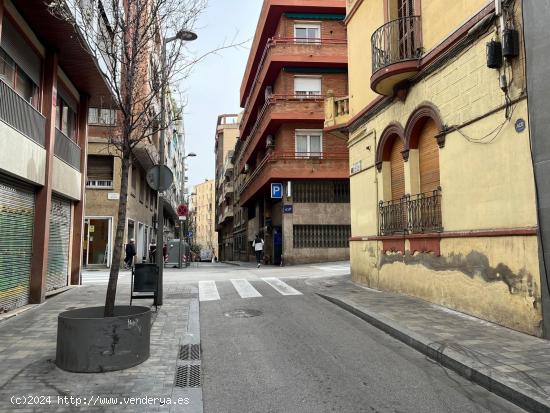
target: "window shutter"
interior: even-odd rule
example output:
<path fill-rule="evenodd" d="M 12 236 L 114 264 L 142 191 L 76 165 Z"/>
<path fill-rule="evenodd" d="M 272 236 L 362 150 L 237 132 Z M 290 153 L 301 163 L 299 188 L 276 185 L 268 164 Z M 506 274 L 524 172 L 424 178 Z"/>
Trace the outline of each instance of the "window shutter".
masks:
<path fill-rule="evenodd" d="M 305 92 L 305 94 L 314 95 L 321 95 L 321 78 L 315 77 L 294 77 L 294 90 L 297 95 L 300 92 Z"/>
<path fill-rule="evenodd" d="M 391 165 L 391 186 L 392 200 L 397 200 L 402 198 L 405 194 L 405 183 L 404 164 L 404 160 L 402 154 L 403 148 L 403 144 L 402 139 L 396 138 L 392 148 L 390 161 Z"/>
<path fill-rule="evenodd" d="M 435 136 L 437 133 L 437 127 L 434 121 L 428 120 L 424 126 L 421 132 L 419 140 L 419 157 L 420 181 L 421 193 L 431 192 L 437 189 L 440 185 L 439 158 L 439 148 Z"/>
<path fill-rule="evenodd" d="M 32 80 L 36 85 L 40 86 L 41 74 L 41 57 L 34 52 L 31 47 L 18 32 L 16 28 L 8 18 L 4 17 L 2 20 L 2 33 L 0 43 L 1 47 Z"/>
<path fill-rule="evenodd" d="M 89 155 L 88 158 L 88 165 L 87 172 L 88 180 L 113 180 L 113 157 L 109 156 Z"/>

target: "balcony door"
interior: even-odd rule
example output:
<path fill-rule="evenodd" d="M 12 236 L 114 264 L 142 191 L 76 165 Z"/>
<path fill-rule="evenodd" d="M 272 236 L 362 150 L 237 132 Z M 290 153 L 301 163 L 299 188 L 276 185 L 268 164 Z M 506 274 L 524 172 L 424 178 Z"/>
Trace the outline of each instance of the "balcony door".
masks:
<path fill-rule="evenodd" d="M 391 195 L 393 201 L 399 200 L 404 197 L 405 193 L 405 184 L 404 161 L 403 157 L 402 152 L 404 148 L 402 140 L 398 138 L 396 138 L 392 147 L 390 159 L 391 169 Z"/>
<path fill-rule="evenodd" d="M 415 16 L 415 0 L 389 0 L 387 8 L 387 17 L 388 21 L 392 22 L 388 34 L 391 38 L 390 42 L 395 48 L 392 53 L 393 59 L 397 61 L 410 58 L 416 54 L 417 44 L 416 40 L 417 34 L 415 31 L 415 22 L 413 16 Z"/>

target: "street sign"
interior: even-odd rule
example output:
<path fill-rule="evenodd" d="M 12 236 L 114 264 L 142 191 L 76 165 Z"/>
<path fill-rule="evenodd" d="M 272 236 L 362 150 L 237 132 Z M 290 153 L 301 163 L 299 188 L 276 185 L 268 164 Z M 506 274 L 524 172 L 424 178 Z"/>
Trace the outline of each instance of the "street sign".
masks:
<path fill-rule="evenodd" d="M 524 119 L 520 118 L 515 122 L 515 129 L 517 133 L 519 133 L 523 132 L 526 128 L 526 122 Z"/>
<path fill-rule="evenodd" d="M 179 216 L 179 220 L 182 221 L 186 221 L 187 219 L 187 217 L 185 216 Z"/>
<path fill-rule="evenodd" d="M 271 186 L 271 198 L 274 199 L 282 199 L 283 197 L 283 184 L 281 183 L 272 183 Z"/>
<path fill-rule="evenodd" d="M 286 214 L 292 214 L 293 212 L 293 205 L 284 205 L 283 208 L 283 213 Z"/>
<path fill-rule="evenodd" d="M 177 208 L 177 212 L 178 216 L 187 216 L 189 211 L 188 208 L 189 207 L 185 204 L 180 204 Z"/>
<path fill-rule="evenodd" d="M 168 189 L 172 185 L 173 181 L 173 174 L 171 170 L 167 166 L 155 165 L 147 172 L 146 177 L 147 182 L 151 188 L 155 191 L 163 192 Z M 162 174 L 163 181 L 161 182 L 159 188 L 159 178 L 161 167 L 163 171 Z"/>
<path fill-rule="evenodd" d="M 193 231 L 189 231 L 188 234 L 188 238 L 192 238 L 193 234 Z"/>

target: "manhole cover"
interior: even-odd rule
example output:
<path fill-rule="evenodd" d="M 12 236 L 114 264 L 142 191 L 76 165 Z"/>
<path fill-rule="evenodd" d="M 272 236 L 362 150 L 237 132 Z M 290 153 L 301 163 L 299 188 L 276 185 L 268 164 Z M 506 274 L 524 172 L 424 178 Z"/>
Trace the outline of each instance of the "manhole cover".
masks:
<path fill-rule="evenodd" d="M 259 316 L 263 314 L 261 311 L 252 309 L 236 309 L 223 314 L 227 317 L 234 318 L 248 318 L 255 317 Z"/>

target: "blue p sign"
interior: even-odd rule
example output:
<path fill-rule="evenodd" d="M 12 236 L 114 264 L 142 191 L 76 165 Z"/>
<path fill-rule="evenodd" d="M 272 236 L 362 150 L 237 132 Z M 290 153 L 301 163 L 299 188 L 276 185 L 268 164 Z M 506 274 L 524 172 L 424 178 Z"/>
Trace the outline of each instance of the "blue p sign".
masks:
<path fill-rule="evenodd" d="M 283 197 L 283 184 L 281 183 L 272 183 L 271 186 L 271 198 L 274 199 L 282 199 Z"/>

